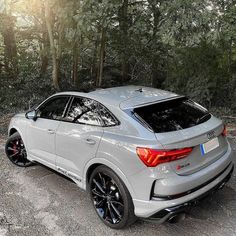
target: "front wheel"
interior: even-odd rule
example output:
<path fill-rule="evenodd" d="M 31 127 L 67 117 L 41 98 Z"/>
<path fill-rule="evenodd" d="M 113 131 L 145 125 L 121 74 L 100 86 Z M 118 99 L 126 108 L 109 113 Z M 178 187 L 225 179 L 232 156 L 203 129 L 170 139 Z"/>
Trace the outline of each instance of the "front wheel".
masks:
<path fill-rule="evenodd" d="M 136 218 L 134 214 L 134 208 L 132 199 L 125 185 L 120 179 L 111 169 L 107 167 L 102 165 L 97 167 L 93 172 L 90 178 L 89 182 L 89 186 L 90 196 L 95 209 L 100 219 L 108 226 L 115 229 L 120 229 L 128 226 L 135 222 Z"/>
<path fill-rule="evenodd" d="M 18 166 L 23 167 L 27 167 L 33 164 L 27 158 L 27 153 L 22 139 L 19 133 L 17 132 L 13 134 L 8 138 L 8 139 L 5 146 L 5 151 L 7 156 L 11 162 Z"/>

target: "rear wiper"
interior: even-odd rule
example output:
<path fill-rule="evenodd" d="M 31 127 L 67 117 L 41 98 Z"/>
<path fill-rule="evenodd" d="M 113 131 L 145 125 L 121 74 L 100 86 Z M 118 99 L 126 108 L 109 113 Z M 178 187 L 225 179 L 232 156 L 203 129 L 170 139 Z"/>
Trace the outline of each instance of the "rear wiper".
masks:
<path fill-rule="evenodd" d="M 202 123 L 205 119 L 206 121 L 208 117 L 211 116 L 210 113 L 207 113 L 200 118 L 198 118 L 196 124 Z"/>

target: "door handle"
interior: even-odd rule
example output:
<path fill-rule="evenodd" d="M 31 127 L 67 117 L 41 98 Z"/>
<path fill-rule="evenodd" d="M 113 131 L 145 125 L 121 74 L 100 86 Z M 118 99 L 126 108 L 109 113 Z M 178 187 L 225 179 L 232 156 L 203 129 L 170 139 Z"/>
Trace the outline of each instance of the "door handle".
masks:
<path fill-rule="evenodd" d="M 48 130 L 49 135 L 50 134 L 54 134 L 55 132 L 55 130 L 49 129 Z"/>
<path fill-rule="evenodd" d="M 96 141 L 92 139 L 88 138 L 87 137 L 86 142 L 87 144 L 94 145 L 96 144 Z"/>

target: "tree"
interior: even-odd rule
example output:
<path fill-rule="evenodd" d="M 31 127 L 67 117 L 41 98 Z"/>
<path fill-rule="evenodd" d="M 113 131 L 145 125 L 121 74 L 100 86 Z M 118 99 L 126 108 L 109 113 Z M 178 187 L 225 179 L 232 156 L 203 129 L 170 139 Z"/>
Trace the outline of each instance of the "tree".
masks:
<path fill-rule="evenodd" d="M 6 1 L 4 5 L 3 4 L 2 9 L 0 13 L 0 23 L 1 21 L 0 28 L 0 32 L 2 35 L 5 47 L 4 50 L 4 67 L 7 74 L 10 78 L 17 78 L 18 71 L 17 54 L 17 48 L 15 38 L 15 29 L 14 31 L 15 23 L 15 18 L 11 13 L 11 9 L 12 1 Z"/>
<path fill-rule="evenodd" d="M 236 62 L 235 1 L 212 0 L 176 0 L 172 1 L 162 0 L 68 0 L 6 0 L 7 6 L 7 12 L 1 12 L 0 37 L 0 94 L 8 101 L 6 90 L 10 88 L 12 94 L 17 93 L 20 98 L 14 104 L 25 104 L 30 97 L 24 93 L 33 94 L 38 99 L 55 91 L 79 88 L 79 89 L 130 84 L 136 84 L 172 90 L 179 93 L 186 94 L 209 107 L 216 106 L 227 106 L 231 108 L 235 107 L 236 92 Z M 18 80 L 9 80 L 18 76 Z M 0 104 L 4 104 L 1 99 Z"/>
<path fill-rule="evenodd" d="M 57 39 L 57 43 L 54 34 L 53 27 L 54 29 L 55 20 L 54 15 L 52 10 L 53 6 L 52 4 L 51 7 L 48 1 L 45 1 L 45 17 L 48 34 L 49 38 L 51 51 L 53 68 L 52 74 L 53 84 L 54 88 L 58 91 L 60 90 L 59 81 L 59 70 L 60 66 L 61 48 L 61 42 L 58 41 L 60 41 L 62 37 L 63 30 L 60 26 L 60 31 L 57 33 L 59 34 Z"/>

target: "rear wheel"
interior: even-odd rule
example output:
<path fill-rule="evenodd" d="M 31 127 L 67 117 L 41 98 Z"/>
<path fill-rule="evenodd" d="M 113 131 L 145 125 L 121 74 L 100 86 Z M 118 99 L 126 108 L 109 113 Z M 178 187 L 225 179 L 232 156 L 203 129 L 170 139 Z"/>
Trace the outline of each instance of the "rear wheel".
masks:
<path fill-rule="evenodd" d="M 136 218 L 134 214 L 134 208 L 133 204 L 132 199 L 125 185 L 115 173 L 109 168 L 105 166 L 98 166 L 93 172 L 89 181 L 89 187 L 91 199 L 93 203 L 95 209 L 100 219 L 107 225 L 112 228 L 116 229 L 120 229 L 126 227 L 135 222 Z"/>
<path fill-rule="evenodd" d="M 5 146 L 5 151 L 7 156 L 11 162 L 18 166 L 23 167 L 27 167 L 33 164 L 27 158 L 27 153 L 22 139 L 19 133 L 17 132 L 16 132 L 8 138 L 8 139 Z"/>

